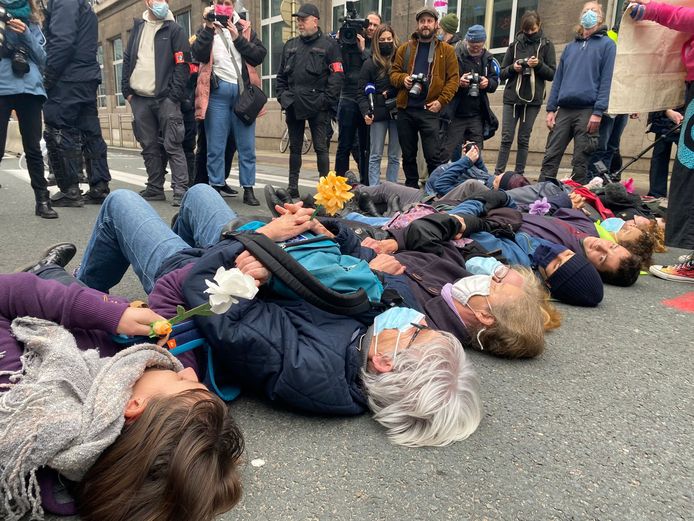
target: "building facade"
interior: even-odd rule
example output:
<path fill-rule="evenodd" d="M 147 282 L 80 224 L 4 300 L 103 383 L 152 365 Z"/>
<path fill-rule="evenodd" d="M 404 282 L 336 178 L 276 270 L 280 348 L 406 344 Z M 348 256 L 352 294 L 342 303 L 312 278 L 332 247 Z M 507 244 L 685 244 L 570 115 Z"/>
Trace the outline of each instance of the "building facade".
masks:
<path fill-rule="evenodd" d="M 542 18 L 544 34 L 554 42 L 559 56 L 566 43 L 572 40 L 584 0 L 448 0 L 448 11 L 458 14 L 462 34 L 469 25 L 480 24 L 485 27 L 488 37 L 487 47 L 500 59 L 518 31 L 521 17 L 526 10 L 536 9 Z M 127 42 L 134 18 L 141 17 L 146 7 L 142 0 L 103 0 L 94 6 L 99 19 L 99 60 L 102 67 L 103 82 L 99 91 L 99 105 L 105 134 L 111 137 L 112 144 L 128 146 L 132 140 L 129 109 L 120 91 L 123 50 Z M 270 96 L 267 114 L 257 122 L 257 147 L 276 149 L 276 144 L 285 129 L 280 108 L 274 98 L 276 86 L 275 79 L 284 42 L 292 36 L 291 14 L 302 2 L 298 0 L 237 0 L 237 10 L 247 9 L 247 16 L 268 50 L 268 57 L 259 69 L 264 91 Z M 373 11 L 381 13 L 384 21 L 391 23 L 401 39 L 406 38 L 415 28 L 414 14 L 425 4 L 433 5 L 433 0 L 359 0 L 352 3 L 361 16 Z M 191 36 L 202 23 L 202 11 L 209 1 L 187 0 L 169 0 L 170 8 L 177 21 Z M 312 0 L 321 12 L 321 27 L 325 33 L 339 29 L 348 2 L 344 0 Z M 623 139 L 622 153 L 626 156 L 634 155 L 648 144 L 644 131 L 646 118 L 642 115 L 643 122 L 630 122 Z M 536 122 L 530 146 L 531 151 L 530 164 L 539 164 L 545 146 L 547 131 L 544 124 L 544 111 Z M 603 0 L 607 25 L 612 26 L 623 0 Z M 492 109 L 501 117 L 502 87 L 491 97 Z M 493 154 L 498 147 L 498 135 L 485 146 Z"/>

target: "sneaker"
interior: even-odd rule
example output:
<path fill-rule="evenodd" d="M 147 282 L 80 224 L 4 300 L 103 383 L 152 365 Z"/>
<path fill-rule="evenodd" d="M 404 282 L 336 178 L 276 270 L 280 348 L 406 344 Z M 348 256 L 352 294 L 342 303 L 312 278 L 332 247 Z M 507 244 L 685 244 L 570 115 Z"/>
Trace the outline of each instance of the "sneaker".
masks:
<path fill-rule="evenodd" d="M 689 283 L 694 283 L 694 254 L 689 254 L 685 262 L 671 266 L 653 265 L 649 268 L 650 273 L 655 276 L 667 280 Z"/>
<path fill-rule="evenodd" d="M 219 187 L 218 191 L 222 197 L 234 197 L 238 195 L 238 191 L 230 187 L 230 186 L 226 184 L 220 187 Z"/>
<path fill-rule="evenodd" d="M 147 188 L 140 191 L 139 194 L 143 199 L 150 201 L 165 201 L 166 199 L 165 193 L 162 191 L 157 191 Z"/>
<path fill-rule="evenodd" d="M 678 259 L 677 258 L 679 264 L 685 263 L 686 262 L 690 260 L 694 257 L 694 252 L 692 252 L 692 253 L 679 256 Z"/>

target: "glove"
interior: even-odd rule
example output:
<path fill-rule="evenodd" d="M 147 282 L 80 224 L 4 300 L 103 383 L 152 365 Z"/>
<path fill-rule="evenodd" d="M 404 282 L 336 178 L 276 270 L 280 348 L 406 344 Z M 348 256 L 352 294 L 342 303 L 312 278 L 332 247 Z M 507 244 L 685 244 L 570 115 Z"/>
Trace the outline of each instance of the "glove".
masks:
<path fill-rule="evenodd" d="M 644 16 L 645 16 L 646 6 L 641 4 L 634 3 L 630 3 L 627 9 L 631 18 L 635 21 L 639 21 L 643 20 Z"/>

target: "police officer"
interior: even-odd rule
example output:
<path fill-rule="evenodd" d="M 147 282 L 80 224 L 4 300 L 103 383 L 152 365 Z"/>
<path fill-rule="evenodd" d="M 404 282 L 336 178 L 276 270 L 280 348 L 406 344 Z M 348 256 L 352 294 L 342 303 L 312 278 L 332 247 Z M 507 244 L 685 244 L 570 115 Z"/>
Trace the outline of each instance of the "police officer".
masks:
<path fill-rule="evenodd" d="M 301 151 L 306 120 L 308 121 L 317 158 L 318 169 L 321 176 L 327 175 L 329 168 L 327 133 L 330 110 L 337 103 L 344 79 L 340 47 L 334 39 L 324 36 L 318 25 L 319 19 L 319 10 L 314 4 L 304 4 L 293 16 L 297 18 L 299 36 L 291 39 L 284 45 L 277 77 L 277 97 L 281 106 L 286 112 L 286 122 L 288 130 L 290 151 L 288 192 L 294 199 L 299 197 L 298 182 L 301 165 Z"/>
<path fill-rule="evenodd" d="M 60 191 L 51 198 L 53 206 L 66 207 L 80 207 L 85 203 L 100 204 L 109 192 L 108 184 L 111 179 L 107 162 L 107 146 L 103 139 L 98 118 L 96 99 L 98 85 L 102 79 L 97 57 L 98 30 L 96 17 L 89 0 L 49 0 L 47 6 L 47 16 L 45 27 L 47 61 L 44 82 L 47 93 L 47 100 L 44 106 L 44 137 L 47 146 L 49 161 Z M 89 176 L 90 189 L 83 198 L 80 192 L 78 182 L 81 169 L 81 156 L 83 151 Z"/>

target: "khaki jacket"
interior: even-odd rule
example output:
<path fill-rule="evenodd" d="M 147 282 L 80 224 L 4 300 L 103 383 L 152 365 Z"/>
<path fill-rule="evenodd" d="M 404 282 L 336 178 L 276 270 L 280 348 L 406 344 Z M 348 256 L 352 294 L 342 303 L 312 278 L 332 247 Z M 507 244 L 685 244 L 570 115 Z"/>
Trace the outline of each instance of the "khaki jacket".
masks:
<path fill-rule="evenodd" d="M 458 88 L 459 82 L 459 74 L 457 58 L 453 47 L 437 39 L 432 39 L 435 44 L 435 52 L 426 101 L 427 104 L 437 100 L 441 103 L 442 107 L 451 102 Z M 397 100 L 397 108 L 407 108 L 408 98 L 408 91 L 404 86 L 404 79 L 411 75 L 417 50 L 418 41 L 417 35 L 413 34 L 410 40 L 399 47 L 396 52 L 396 56 L 392 67 L 390 77 L 392 85 L 398 89 Z M 404 66 L 405 54 L 408 45 L 410 50 L 408 63 Z"/>

